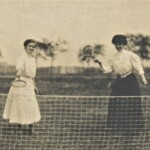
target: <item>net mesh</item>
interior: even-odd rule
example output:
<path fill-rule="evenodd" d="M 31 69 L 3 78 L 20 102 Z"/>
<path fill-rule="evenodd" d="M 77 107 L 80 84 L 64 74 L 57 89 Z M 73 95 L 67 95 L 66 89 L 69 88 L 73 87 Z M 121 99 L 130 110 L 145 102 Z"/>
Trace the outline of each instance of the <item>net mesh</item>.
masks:
<path fill-rule="evenodd" d="M 150 106 L 149 108 L 150 101 L 150 96 L 141 97 L 142 103 L 142 109 L 144 125 L 140 131 L 139 134 L 131 135 L 114 134 L 107 126 L 109 107 L 110 98 L 112 100 L 117 99 L 118 104 L 120 99 L 129 100 L 133 101 L 137 99 L 136 97 L 109 97 L 79 96 L 37 96 L 40 108 L 42 118 L 40 122 L 34 124 L 34 131 L 32 135 L 26 134 L 28 132 L 20 133 L 16 124 L 9 124 L 8 121 L 2 119 L 2 116 L 0 119 L 0 149 L 3 150 L 150 150 L 150 141 L 149 137 L 150 129 Z M 7 95 L 0 95 L 1 102 L 0 105 L 0 112 L 2 115 Z M 27 129 L 27 126 L 23 126 L 24 130 Z M 123 105 L 121 106 L 129 105 L 131 104 L 124 104 L 121 102 Z M 123 119 L 129 119 L 125 118 Z M 132 130 L 129 131 L 132 132 Z"/>

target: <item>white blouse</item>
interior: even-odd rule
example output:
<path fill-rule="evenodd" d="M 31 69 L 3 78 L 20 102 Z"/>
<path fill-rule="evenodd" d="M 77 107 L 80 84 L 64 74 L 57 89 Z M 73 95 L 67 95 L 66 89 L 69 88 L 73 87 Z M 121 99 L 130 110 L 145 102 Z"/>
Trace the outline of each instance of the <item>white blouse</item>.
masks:
<path fill-rule="evenodd" d="M 102 72 L 104 73 L 108 73 L 112 72 L 112 71 L 121 76 L 123 76 L 129 73 L 133 73 L 137 75 L 141 75 L 145 73 L 144 72 L 140 58 L 134 53 L 130 51 L 126 50 L 122 50 L 121 52 L 117 52 L 116 56 L 115 54 L 112 60 L 111 58 L 110 62 L 109 60 L 109 64 L 110 65 L 106 66 L 102 64 Z"/>
<path fill-rule="evenodd" d="M 24 76 L 31 77 L 29 78 L 34 78 L 36 74 L 36 65 L 35 58 L 31 56 L 26 53 L 24 54 L 19 57 L 18 57 L 17 61 L 16 70 L 20 70 L 21 71 L 21 75 Z"/>

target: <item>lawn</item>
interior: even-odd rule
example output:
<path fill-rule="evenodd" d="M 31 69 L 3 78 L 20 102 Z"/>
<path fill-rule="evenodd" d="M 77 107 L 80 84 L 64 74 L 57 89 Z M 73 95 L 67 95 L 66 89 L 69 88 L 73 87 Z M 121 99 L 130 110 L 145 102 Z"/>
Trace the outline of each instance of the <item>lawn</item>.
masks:
<path fill-rule="evenodd" d="M 66 95 L 91 96 L 108 96 L 110 95 L 111 87 L 115 79 L 110 77 L 110 76 L 103 77 L 95 76 L 90 76 L 68 75 L 62 75 L 58 76 L 58 75 L 50 78 L 48 77 L 40 77 L 36 78 L 36 84 L 38 88 L 40 96 L 41 95 Z M 11 83 L 14 78 L 14 77 L 7 78 L 3 77 L 4 78 L 0 78 L 0 93 L 8 93 Z M 141 82 L 138 83 L 140 83 L 141 95 L 150 95 L 150 84 L 146 85 L 148 86 L 143 86 Z M 147 80 L 150 82 L 150 79 Z"/>

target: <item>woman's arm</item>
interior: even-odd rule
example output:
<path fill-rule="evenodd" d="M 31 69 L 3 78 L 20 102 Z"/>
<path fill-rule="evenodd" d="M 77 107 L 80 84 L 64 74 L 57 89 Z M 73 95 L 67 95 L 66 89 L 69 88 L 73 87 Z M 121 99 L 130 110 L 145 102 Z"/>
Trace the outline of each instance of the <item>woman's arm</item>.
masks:
<path fill-rule="evenodd" d="M 35 83 L 35 78 L 33 78 L 33 82 L 35 93 L 38 94 L 38 90 Z"/>
<path fill-rule="evenodd" d="M 100 68 L 100 69 L 102 72 L 103 73 L 107 74 L 105 73 L 110 73 L 114 70 L 113 69 L 111 65 L 111 61 L 109 61 L 109 65 L 105 66 L 107 65 L 102 64 L 99 60 L 95 58 L 94 61 L 94 62 L 99 64 Z"/>
<path fill-rule="evenodd" d="M 148 82 L 146 79 L 144 74 L 141 74 L 140 76 L 142 81 L 145 86 L 146 84 L 147 86 Z"/>
<path fill-rule="evenodd" d="M 18 79 L 21 75 L 24 68 L 24 58 L 21 56 L 17 58 L 16 65 L 16 75 Z"/>
<path fill-rule="evenodd" d="M 137 73 L 144 85 L 148 84 L 148 83 L 145 77 L 144 72 L 144 71 L 141 60 L 140 60 L 139 56 L 135 55 L 137 54 L 131 53 L 131 63 L 134 71 Z"/>

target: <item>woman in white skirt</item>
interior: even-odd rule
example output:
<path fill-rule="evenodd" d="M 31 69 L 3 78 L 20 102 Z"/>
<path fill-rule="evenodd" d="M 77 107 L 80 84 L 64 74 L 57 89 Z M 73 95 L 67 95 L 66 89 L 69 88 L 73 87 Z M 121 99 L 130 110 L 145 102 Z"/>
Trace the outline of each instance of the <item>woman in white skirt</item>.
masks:
<path fill-rule="evenodd" d="M 9 91 L 5 106 L 3 116 L 4 119 L 8 119 L 9 121 L 9 123 L 17 123 L 20 128 L 23 126 L 21 125 L 29 125 L 29 130 L 28 128 L 29 133 L 32 133 L 33 125 L 33 123 L 38 122 L 40 121 L 41 117 L 39 108 L 35 93 L 36 87 L 34 82 L 34 78 L 36 74 L 36 64 L 35 60 L 36 46 L 36 41 L 32 40 L 34 39 L 29 39 L 24 42 L 24 44 L 25 54 L 24 54 L 17 59 L 17 63 L 16 67 L 17 73 L 16 75 L 22 80 L 26 82 L 26 86 L 25 87 L 21 87 L 19 88 L 11 86 L 10 91 Z"/>

